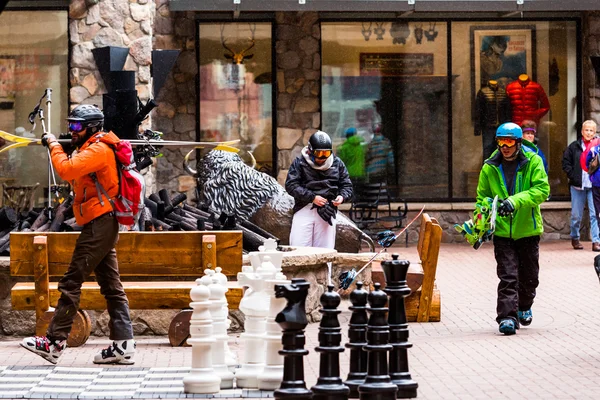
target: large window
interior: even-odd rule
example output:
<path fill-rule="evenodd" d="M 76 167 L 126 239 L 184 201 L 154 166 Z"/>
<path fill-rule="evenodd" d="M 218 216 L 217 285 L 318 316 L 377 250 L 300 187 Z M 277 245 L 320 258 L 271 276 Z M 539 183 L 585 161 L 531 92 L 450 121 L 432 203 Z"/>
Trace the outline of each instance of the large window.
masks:
<path fill-rule="evenodd" d="M 398 190 L 397 194 L 409 198 L 446 198 L 448 194 L 448 101 L 447 38 L 445 22 L 378 21 L 357 23 L 322 23 L 323 76 L 322 81 L 323 129 L 334 137 L 335 144 L 339 146 L 347 140 L 357 141 L 348 135 L 355 129 L 365 151 L 364 176 L 357 179 L 371 182 L 383 180 Z"/>
<path fill-rule="evenodd" d="M 381 171 L 385 171 L 385 180 L 396 189 L 398 196 L 413 200 L 465 200 L 474 198 L 480 169 L 485 157 L 495 150 L 494 134 L 498 124 L 511 121 L 521 124 L 526 118 L 537 123 L 537 145 L 547 160 L 551 194 L 556 197 L 568 195 L 567 179 L 561 168 L 562 154 L 567 145 L 577 138 L 578 104 L 576 21 L 471 21 L 467 22 L 398 20 L 400 21 L 330 22 L 322 22 L 322 129 L 331 134 L 339 151 L 343 143 L 361 143 L 365 154 L 363 172 L 358 168 L 353 171 L 357 181 L 381 181 Z M 518 85 L 519 79 L 528 89 L 526 102 L 518 101 L 519 91 L 506 90 L 509 85 Z"/>
<path fill-rule="evenodd" d="M 497 124 L 509 121 L 521 124 L 524 119 L 533 120 L 537 125 L 537 145 L 547 158 L 549 179 L 552 196 L 566 196 L 569 192 L 567 178 L 561 167 L 562 155 L 567 145 L 577 137 L 577 106 L 576 23 L 572 21 L 520 21 L 516 22 L 452 22 L 452 72 L 455 77 L 453 85 L 452 132 L 452 142 L 453 198 L 475 197 L 478 174 L 485 155 L 494 150 L 493 138 Z M 520 99 L 520 90 L 523 86 L 528 90 L 525 100 Z"/>
<path fill-rule="evenodd" d="M 28 120 L 28 116 L 35 106 L 46 88 L 52 88 L 51 132 L 58 133 L 64 128 L 64 123 L 68 110 L 68 39 L 67 30 L 68 16 L 67 11 L 4 11 L 0 16 L 0 129 L 12 134 L 28 137 L 42 137 L 42 128 L 39 120 L 34 131 Z M 46 150 L 39 145 L 13 149 L 0 154 L 0 181 L 11 186 L 22 186 L 40 184 L 35 193 L 36 205 L 42 206 L 48 186 L 48 159 Z"/>
<path fill-rule="evenodd" d="M 239 22 L 235 23 L 200 23 L 200 45 L 199 43 L 200 87 L 199 105 L 200 125 L 200 139 L 220 141 L 235 140 L 240 139 L 240 149 L 251 152 L 256 160 L 258 170 L 273 174 L 272 113 L 272 57 L 271 30 L 271 23 Z"/>

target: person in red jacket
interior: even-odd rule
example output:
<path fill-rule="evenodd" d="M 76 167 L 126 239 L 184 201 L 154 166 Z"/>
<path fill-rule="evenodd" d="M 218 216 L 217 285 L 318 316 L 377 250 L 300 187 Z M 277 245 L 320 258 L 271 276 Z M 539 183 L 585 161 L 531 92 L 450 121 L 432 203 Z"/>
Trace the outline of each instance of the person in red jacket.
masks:
<path fill-rule="evenodd" d="M 69 131 L 72 135 L 71 143 L 79 150 L 69 158 L 53 134 L 46 134 L 41 142 L 50 149 L 53 167 L 63 179 L 71 182 L 74 195 L 73 210 L 77 223 L 84 227 L 79 235 L 69 268 L 57 285 L 61 295 L 45 336 L 34 336 L 23 339 L 21 346 L 55 364 L 64 352 L 75 315 L 79 308 L 82 283 L 94 272 L 102 294 L 106 298 L 109 317 L 110 338 L 114 342 L 95 356 L 94 364 L 132 364 L 135 347 L 127 297 L 120 279 L 115 248 L 118 238 L 119 226 L 110 201 L 101 198 L 91 174 L 95 175 L 112 200 L 118 194 L 119 182 L 116 160 L 111 146 L 121 141 L 115 134 L 102 132 L 104 114 L 94 105 L 79 105 L 68 116 Z"/>
<path fill-rule="evenodd" d="M 542 86 L 537 83 L 532 81 L 527 74 L 521 74 L 517 80 L 510 83 L 506 88 L 506 93 L 510 99 L 512 112 L 512 122 L 519 125 L 525 120 L 533 120 L 538 126 L 542 117 L 546 115 L 550 109 L 550 104 L 546 94 Z"/>

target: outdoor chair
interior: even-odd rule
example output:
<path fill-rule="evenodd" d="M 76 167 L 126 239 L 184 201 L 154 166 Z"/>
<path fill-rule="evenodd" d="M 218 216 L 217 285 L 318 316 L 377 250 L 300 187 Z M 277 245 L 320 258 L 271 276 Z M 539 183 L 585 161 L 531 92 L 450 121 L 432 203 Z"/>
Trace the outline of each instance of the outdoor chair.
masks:
<path fill-rule="evenodd" d="M 404 221 L 407 217 L 407 202 L 403 199 L 396 199 L 391 196 L 386 183 L 367 183 L 358 185 L 354 189 L 354 195 L 349 214 L 350 219 L 362 230 L 375 239 L 378 232 L 389 229 L 396 232 L 403 227 Z M 392 203 L 402 203 L 395 209 L 392 208 Z M 405 241 L 405 245 L 408 246 L 408 234 L 406 234 Z"/>

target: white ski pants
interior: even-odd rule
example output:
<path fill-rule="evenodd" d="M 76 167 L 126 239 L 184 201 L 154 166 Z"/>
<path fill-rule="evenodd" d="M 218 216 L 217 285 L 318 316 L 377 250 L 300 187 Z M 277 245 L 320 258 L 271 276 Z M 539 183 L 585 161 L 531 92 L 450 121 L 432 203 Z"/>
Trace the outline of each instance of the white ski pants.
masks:
<path fill-rule="evenodd" d="M 335 249 L 336 225 L 336 219 L 332 218 L 332 225 L 330 225 L 319 216 L 316 208 L 311 209 L 313 204 L 311 203 L 294 214 L 292 224 L 289 241 L 291 246 L 317 247 Z"/>

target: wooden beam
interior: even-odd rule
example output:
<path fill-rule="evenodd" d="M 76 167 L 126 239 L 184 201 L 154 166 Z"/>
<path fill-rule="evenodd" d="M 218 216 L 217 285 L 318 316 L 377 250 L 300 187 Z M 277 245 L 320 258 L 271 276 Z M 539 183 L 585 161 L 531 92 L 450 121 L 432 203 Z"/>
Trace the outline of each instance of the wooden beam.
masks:
<path fill-rule="evenodd" d="M 203 236 L 214 236 L 216 241 L 216 264 L 222 268 L 224 274 L 234 278 L 241 271 L 242 257 L 242 231 L 225 231 L 199 232 L 121 232 L 116 248 L 120 274 L 124 276 L 187 276 L 196 278 L 204 268 L 202 255 Z M 63 276 L 70 262 L 79 232 L 50 232 L 42 235 L 48 236 L 49 276 Z M 33 237 L 41 233 L 16 232 L 11 234 L 11 276 L 34 276 L 34 264 L 31 255 L 33 251 Z"/>
<path fill-rule="evenodd" d="M 217 264 L 217 256 L 216 235 L 206 235 L 202 237 L 202 262 L 201 266 L 206 269 L 212 269 L 216 268 Z M 199 275 L 203 275 L 205 271 L 199 271 Z"/>
<path fill-rule="evenodd" d="M 433 299 L 433 293 L 436 274 L 439 251 L 442 234 L 442 228 L 437 224 L 433 224 L 430 246 L 428 254 L 428 257 L 423 264 L 424 276 L 419 307 L 419 314 L 417 320 L 419 322 L 428 322 L 430 316 Z"/>
<path fill-rule="evenodd" d="M 36 335 L 41 336 L 45 334 L 43 327 L 40 323 L 44 314 L 49 309 L 50 303 L 48 265 L 48 255 L 47 238 L 44 236 L 35 236 L 33 239 L 33 252 L 34 274 L 34 285 L 36 296 L 33 300 L 36 314 Z"/>
<path fill-rule="evenodd" d="M 189 308 L 190 299 L 190 290 L 197 285 L 194 281 L 171 281 L 169 282 L 123 282 L 124 289 L 128 297 L 130 309 L 182 309 Z M 11 290 L 12 308 L 18 310 L 31 310 L 35 309 L 34 299 L 35 295 L 35 284 L 30 282 L 17 283 Z M 106 301 L 96 282 L 85 282 L 82 287 L 80 309 L 89 310 L 106 310 Z M 228 282 L 228 290 L 227 295 L 229 309 L 237 309 L 243 295 L 243 289 L 235 282 Z M 50 290 L 50 305 L 56 305 L 61 293 L 57 290 L 57 282 L 51 282 L 49 286 Z"/>

